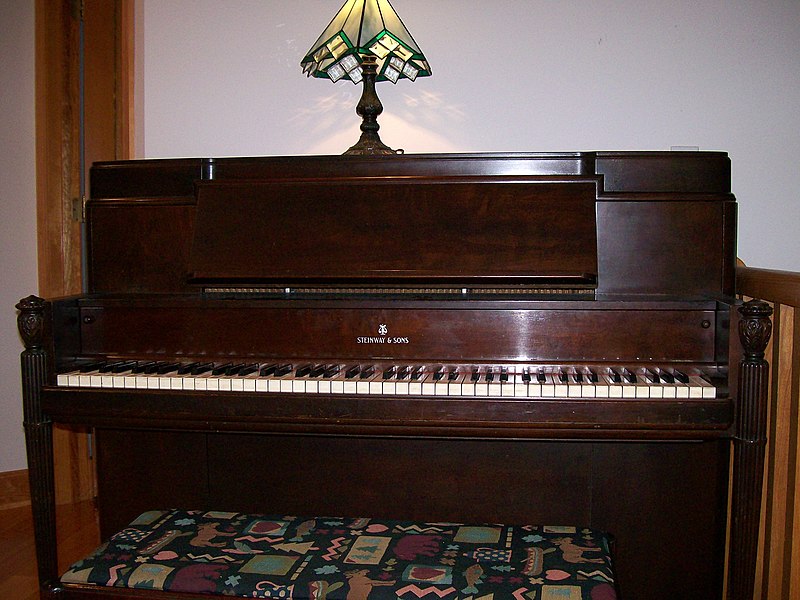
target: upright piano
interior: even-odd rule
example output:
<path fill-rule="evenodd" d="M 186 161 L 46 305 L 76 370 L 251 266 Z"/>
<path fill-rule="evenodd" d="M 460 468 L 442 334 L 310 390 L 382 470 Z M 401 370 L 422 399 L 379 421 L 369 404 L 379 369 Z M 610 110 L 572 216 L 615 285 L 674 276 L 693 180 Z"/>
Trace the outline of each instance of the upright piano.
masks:
<path fill-rule="evenodd" d="M 284 157 L 139 160 L 94 164 L 87 210 L 87 294 L 45 301 L 32 296 L 19 303 L 27 435 L 41 578 L 45 586 L 56 582 L 50 429 L 53 422 L 91 427 L 96 441 L 97 501 L 103 537 L 147 509 L 171 507 L 295 514 L 371 515 L 397 519 L 586 525 L 613 532 L 619 591 L 624 599 L 697 598 L 747 598 L 752 589 L 763 455 L 766 367 L 762 356 L 769 333 L 769 307 L 756 301 L 744 305 L 735 298 L 736 209 L 727 154 L 713 152 L 584 152 L 556 154 L 456 154 L 383 157 Z"/>

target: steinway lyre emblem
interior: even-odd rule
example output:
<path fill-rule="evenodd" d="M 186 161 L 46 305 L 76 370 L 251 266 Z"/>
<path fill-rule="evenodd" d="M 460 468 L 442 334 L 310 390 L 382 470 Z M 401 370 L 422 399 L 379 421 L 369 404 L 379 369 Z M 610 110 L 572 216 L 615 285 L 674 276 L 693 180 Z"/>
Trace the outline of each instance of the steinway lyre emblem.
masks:
<path fill-rule="evenodd" d="M 378 329 L 378 334 L 382 336 L 386 336 L 388 332 L 388 328 L 386 324 L 379 324 Z"/>

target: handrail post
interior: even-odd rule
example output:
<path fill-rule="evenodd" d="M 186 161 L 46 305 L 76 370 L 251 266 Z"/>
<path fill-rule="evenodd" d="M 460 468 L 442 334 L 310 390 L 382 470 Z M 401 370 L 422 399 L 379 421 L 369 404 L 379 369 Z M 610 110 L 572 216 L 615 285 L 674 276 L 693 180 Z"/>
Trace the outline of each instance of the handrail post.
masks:
<path fill-rule="evenodd" d="M 753 596 L 758 546 L 758 538 L 767 428 L 767 413 L 769 365 L 764 358 L 764 353 L 770 338 L 772 327 L 771 319 L 772 307 L 762 300 L 750 300 L 740 307 L 739 337 L 744 353 L 739 366 L 736 429 L 733 445 L 734 458 L 733 471 L 728 586 L 728 596 L 730 600 L 752 600 Z"/>

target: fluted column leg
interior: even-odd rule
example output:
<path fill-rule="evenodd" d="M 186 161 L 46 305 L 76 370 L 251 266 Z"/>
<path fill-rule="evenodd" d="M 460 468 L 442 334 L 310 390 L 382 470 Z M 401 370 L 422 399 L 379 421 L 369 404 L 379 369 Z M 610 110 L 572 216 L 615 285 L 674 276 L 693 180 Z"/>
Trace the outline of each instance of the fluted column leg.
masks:
<path fill-rule="evenodd" d="M 23 406 L 23 423 L 25 434 L 39 580 L 43 595 L 51 593 L 58 576 L 56 537 L 52 422 L 43 415 L 41 407 L 41 390 L 46 381 L 48 358 L 43 346 L 46 301 L 30 295 L 15 306 L 19 310 L 18 327 L 26 348 L 21 355 Z"/>
<path fill-rule="evenodd" d="M 772 308 L 763 301 L 751 300 L 739 308 L 742 318 L 739 325 L 739 337 L 744 350 L 744 356 L 739 367 L 736 435 L 733 448 L 734 456 L 733 470 L 728 593 L 729 600 L 752 600 L 753 596 L 758 546 L 758 540 L 767 426 L 767 412 L 769 365 L 764 359 L 764 352 L 771 334 L 772 326 L 770 319 Z"/>

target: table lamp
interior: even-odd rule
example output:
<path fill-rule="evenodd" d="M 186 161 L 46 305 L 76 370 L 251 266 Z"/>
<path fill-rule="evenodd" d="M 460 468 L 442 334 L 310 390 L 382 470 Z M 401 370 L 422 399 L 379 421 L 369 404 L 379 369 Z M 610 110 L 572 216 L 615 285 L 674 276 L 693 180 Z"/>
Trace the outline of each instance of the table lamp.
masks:
<path fill-rule="evenodd" d="M 355 84 L 363 82 L 363 92 L 356 109 L 357 114 L 362 117 L 360 140 L 343 154 L 349 155 L 389 155 L 403 152 L 391 149 L 379 139 L 377 118 L 384 109 L 375 91 L 375 81 L 390 81 L 395 84 L 401 77 L 414 81 L 418 77 L 429 76 L 431 71 L 425 57 L 388 0 L 347 0 L 301 62 L 303 72 L 310 76 L 329 79 L 334 82 L 347 78 Z"/>

